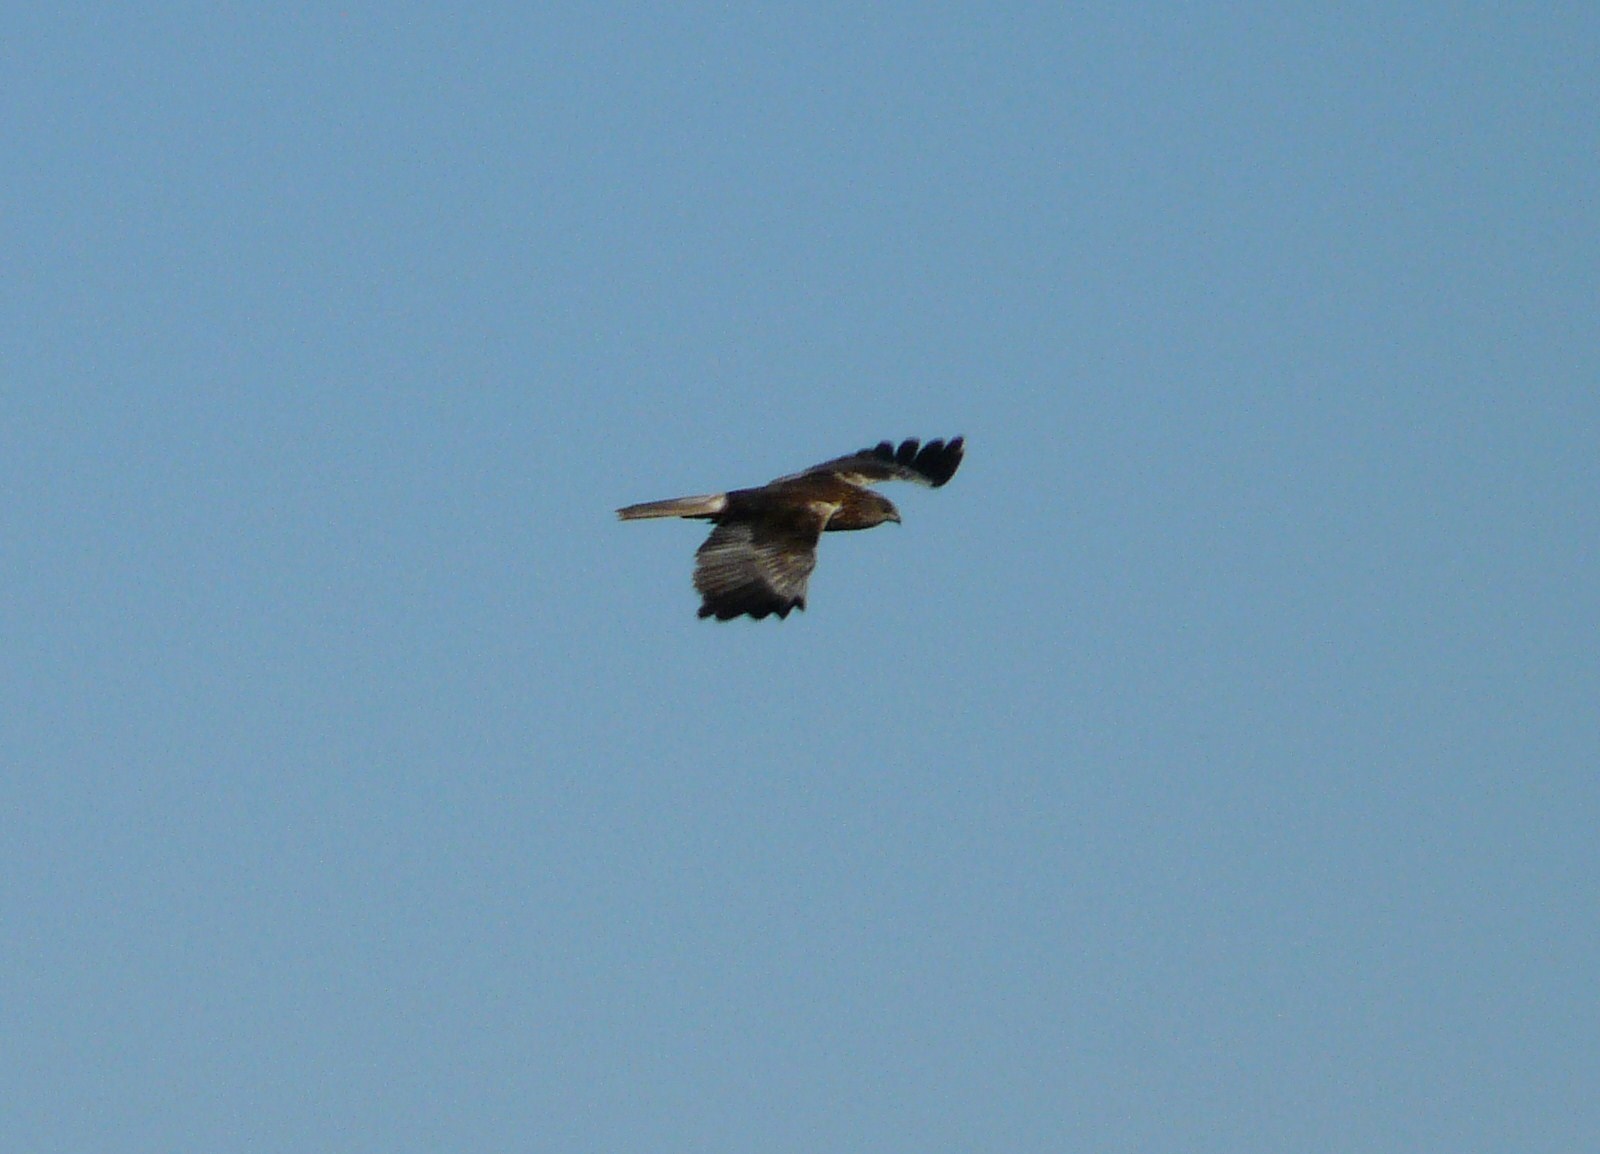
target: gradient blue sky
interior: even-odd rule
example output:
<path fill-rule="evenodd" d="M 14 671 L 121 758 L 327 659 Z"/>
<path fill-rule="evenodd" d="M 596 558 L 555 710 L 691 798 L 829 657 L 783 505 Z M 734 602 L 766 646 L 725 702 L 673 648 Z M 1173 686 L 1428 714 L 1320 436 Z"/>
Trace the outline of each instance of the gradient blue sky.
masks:
<path fill-rule="evenodd" d="M 1592 5 L 1234 6 L 844 6 L 22 5 L 1 17 L 0 420 L 0 1147 L 15 1152 L 330 1151 L 1562 1151 L 1600 1148 L 1600 16 Z M 696 525 L 616 523 L 617 504 L 757 482 L 884 437 L 968 435 L 963 472 L 942 491 L 895 490 L 906 524 L 825 540 L 808 611 L 783 622 L 700 623 L 689 579 Z"/>

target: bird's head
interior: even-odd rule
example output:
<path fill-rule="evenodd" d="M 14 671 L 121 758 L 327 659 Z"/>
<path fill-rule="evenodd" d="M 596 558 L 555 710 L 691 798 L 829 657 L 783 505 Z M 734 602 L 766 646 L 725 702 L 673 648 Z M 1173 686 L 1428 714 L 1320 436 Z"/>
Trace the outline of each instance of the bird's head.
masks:
<path fill-rule="evenodd" d="M 901 519 L 898 511 L 892 503 L 875 490 L 864 488 L 856 488 L 833 513 L 826 526 L 831 531 L 868 529 L 889 521 L 898 523 Z"/>

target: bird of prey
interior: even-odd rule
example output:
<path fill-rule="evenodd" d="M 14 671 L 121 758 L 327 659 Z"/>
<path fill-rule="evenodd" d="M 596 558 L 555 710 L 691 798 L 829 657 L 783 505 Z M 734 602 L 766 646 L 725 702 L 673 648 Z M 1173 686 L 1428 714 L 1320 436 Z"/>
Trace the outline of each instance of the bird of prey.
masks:
<path fill-rule="evenodd" d="M 959 436 L 948 441 L 907 439 L 897 447 L 888 441 L 814 466 L 759 487 L 631 505 L 617 510 L 620 520 L 672 517 L 709 520 L 715 527 L 697 552 L 694 585 L 703 598 L 697 615 L 725 621 L 746 614 L 757 620 L 772 614 L 784 619 L 794 608 L 805 609 L 808 578 L 816 565 L 816 552 L 821 532 L 864 529 L 901 518 L 893 503 L 868 486 L 887 480 L 906 480 L 937 488 L 951 479 L 962 461 L 965 440 Z"/>

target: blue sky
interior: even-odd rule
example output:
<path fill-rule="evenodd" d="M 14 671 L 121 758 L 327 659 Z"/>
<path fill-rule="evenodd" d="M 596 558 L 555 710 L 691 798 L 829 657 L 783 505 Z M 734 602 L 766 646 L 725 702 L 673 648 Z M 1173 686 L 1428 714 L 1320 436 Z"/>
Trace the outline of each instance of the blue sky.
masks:
<path fill-rule="evenodd" d="M 1599 1146 L 1600 763 L 1600 381 L 1600 19 L 1582 5 L 1355 7 L 1338 14 L 1154 4 L 1043 13 L 1032 7 L 354 5 L 257 11 L 233 5 L 43 6 L 0 18 L 0 242 L 0 487 L 0 1146 L 19 1151 L 733 1150 L 1568 1151 Z M 963 471 L 941 491 L 892 490 L 906 523 L 824 540 L 807 612 L 783 622 L 698 622 L 689 579 L 696 525 L 615 522 L 618 504 L 758 483 L 882 438 L 968 436 Z"/>

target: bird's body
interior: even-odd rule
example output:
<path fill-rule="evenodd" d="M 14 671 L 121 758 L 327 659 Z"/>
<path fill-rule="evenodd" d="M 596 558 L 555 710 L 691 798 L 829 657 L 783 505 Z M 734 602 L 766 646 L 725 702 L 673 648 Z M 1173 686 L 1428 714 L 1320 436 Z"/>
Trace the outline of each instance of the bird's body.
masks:
<path fill-rule="evenodd" d="M 669 517 L 711 520 L 716 527 L 697 553 L 695 584 L 703 599 L 698 615 L 726 620 L 745 614 L 757 619 L 805 608 L 807 582 L 816 562 L 816 548 L 822 532 L 858 530 L 901 519 L 893 503 L 868 486 L 881 480 L 906 479 L 936 488 L 949 480 L 961 463 L 965 442 L 959 436 L 948 442 L 907 440 L 897 448 L 889 442 L 777 479 L 762 487 L 631 505 L 617 511 L 622 520 Z"/>

